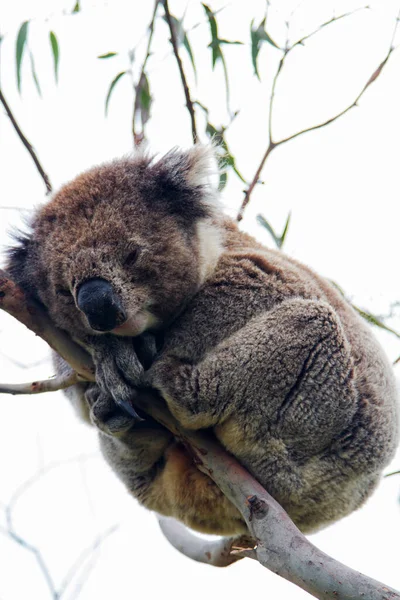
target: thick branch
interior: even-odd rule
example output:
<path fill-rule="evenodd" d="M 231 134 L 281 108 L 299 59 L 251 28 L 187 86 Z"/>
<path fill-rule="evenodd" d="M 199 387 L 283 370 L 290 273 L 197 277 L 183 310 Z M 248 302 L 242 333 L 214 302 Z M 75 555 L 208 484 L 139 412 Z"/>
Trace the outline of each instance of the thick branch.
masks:
<path fill-rule="evenodd" d="M 70 366 L 85 380 L 95 381 L 95 370 L 90 356 L 88 352 L 76 343 L 63 331 L 55 327 L 45 310 L 36 302 L 25 295 L 22 289 L 17 286 L 7 275 L 4 271 L 0 270 L 0 307 L 26 326 L 37 335 L 46 341 L 60 356 L 65 357 Z"/>
<path fill-rule="evenodd" d="M 160 517 L 159 522 L 160 528 L 167 539 L 177 550 L 186 556 L 196 561 L 219 567 L 225 567 L 246 556 L 255 558 L 254 551 L 255 542 L 245 536 L 234 538 L 222 538 L 210 541 L 195 535 L 188 530 L 182 523 L 170 518 Z"/>
<path fill-rule="evenodd" d="M 3 105 L 8 116 L 15 130 L 21 141 L 31 156 L 37 169 L 45 184 L 46 188 L 48 194 L 52 192 L 52 186 L 48 176 L 45 172 L 37 156 L 33 147 L 24 135 L 15 118 L 0 88 L 0 101 Z"/>
<path fill-rule="evenodd" d="M 163 4 L 164 6 L 165 14 L 171 37 L 170 40 L 173 48 L 173 52 L 176 59 L 185 96 L 187 109 L 190 115 L 192 134 L 192 138 L 194 145 L 197 141 L 197 133 L 195 115 L 194 106 L 190 96 L 190 93 L 182 63 L 179 53 L 177 37 L 176 33 L 169 9 L 168 0 L 164 0 Z"/>
<path fill-rule="evenodd" d="M 276 87 L 278 80 L 286 59 L 292 50 L 300 45 L 303 45 L 306 40 L 317 33 L 323 28 L 345 17 L 352 15 L 358 10 L 335 17 L 324 23 L 316 30 L 309 34 L 289 46 L 287 42 L 277 68 L 272 84 L 269 108 L 268 133 L 268 145 L 254 176 L 247 189 L 237 216 L 237 221 L 241 222 L 245 210 L 250 201 L 251 194 L 259 180 L 267 160 L 272 151 L 279 146 L 304 134 L 324 127 L 334 122 L 355 107 L 368 88 L 379 76 L 395 48 L 393 45 L 397 29 L 400 16 L 400 10 L 397 16 L 391 41 L 387 55 L 384 59 L 372 74 L 352 103 L 344 109 L 332 117 L 322 122 L 294 133 L 287 137 L 277 141 L 274 140 L 272 134 L 272 123 L 274 103 Z"/>
<path fill-rule="evenodd" d="M 223 541 L 219 547 L 214 545 L 205 550 L 212 552 L 210 563 L 231 562 L 226 553 L 229 549 L 235 560 L 243 553 L 257 558 L 262 565 L 297 585 L 318 599 L 351 600 L 364 597 L 370 600 L 400 600 L 400 593 L 349 568 L 328 556 L 309 542 L 297 528 L 283 509 L 239 463 L 236 459 L 225 451 L 212 436 L 202 432 L 184 430 L 166 408 L 165 402 L 153 392 L 138 395 L 135 404 L 170 430 L 191 452 L 196 465 L 213 480 L 227 497 L 240 511 L 247 524 L 251 538 L 258 541 L 255 550 L 251 544 L 243 548 L 234 548 L 235 540 Z M 43 327 L 43 309 L 35 307 L 33 314 L 28 311 L 33 305 L 16 285 L 3 277 L 1 288 L 3 293 L 0 306 L 47 340 L 52 340 L 52 345 L 61 355 L 79 374 L 88 373 L 88 380 L 93 381 L 93 366 L 89 355 L 73 342 L 65 343 L 66 334 L 56 329 L 45 314 L 46 327 Z M 190 536 L 182 537 L 182 529 L 174 540 L 173 529 L 169 528 L 167 536 L 175 546 L 186 554 L 196 558 L 199 554 L 199 543 Z M 38 317 L 40 324 L 34 323 Z M 83 363 L 78 365 L 82 356 Z M 56 339 L 61 336 L 62 342 Z"/>

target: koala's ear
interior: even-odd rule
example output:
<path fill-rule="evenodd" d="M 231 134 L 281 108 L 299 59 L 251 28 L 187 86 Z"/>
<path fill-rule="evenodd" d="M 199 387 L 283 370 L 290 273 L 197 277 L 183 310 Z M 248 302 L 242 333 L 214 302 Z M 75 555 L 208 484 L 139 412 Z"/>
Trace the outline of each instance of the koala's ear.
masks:
<path fill-rule="evenodd" d="M 32 271 L 33 253 L 33 248 L 34 244 L 32 234 L 19 232 L 14 232 L 12 236 L 16 245 L 10 246 L 7 250 L 7 255 L 8 259 L 6 265 L 6 271 L 16 283 L 26 290 L 32 292 L 33 292 L 33 282 L 34 280 Z"/>
<path fill-rule="evenodd" d="M 168 211 L 187 220 L 195 220 L 212 216 L 219 206 L 217 188 L 213 181 L 217 178 L 218 168 L 214 149 L 212 145 L 203 145 L 197 144 L 188 150 L 174 149 L 148 167 L 148 173 L 153 181 L 157 190 L 157 197 L 153 197 L 153 201 L 161 202 L 168 207 Z"/>

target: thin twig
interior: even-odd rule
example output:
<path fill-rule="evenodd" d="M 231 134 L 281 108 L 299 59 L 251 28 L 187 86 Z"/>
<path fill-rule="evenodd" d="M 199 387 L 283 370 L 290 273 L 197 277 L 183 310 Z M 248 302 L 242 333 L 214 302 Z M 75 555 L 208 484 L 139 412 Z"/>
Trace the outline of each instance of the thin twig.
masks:
<path fill-rule="evenodd" d="M 95 539 L 90 546 L 83 550 L 83 551 L 68 571 L 58 589 L 59 598 L 61 598 L 87 560 L 88 558 L 93 557 L 94 554 L 99 548 L 104 541 L 118 529 L 118 525 L 113 525 Z M 83 581 L 87 582 L 87 576 Z"/>
<path fill-rule="evenodd" d="M 89 549 L 93 552 L 100 544 L 112 531 L 108 531 L 97 538 L 91 546 L 83 552 L 74 566 L 76 569 L 71 568 L 58 591 L 48 566 L 43 555 L 37 547 L 29 542 L 15 531 L 13 520 L 13 511 L 18 501 L 29 488 L 35 484 L 44 476 L 56 468 L 76 462 L 80 462 L 98 456 L 97 454 L 88 454 L 61 461 L 56 461 L 47 465 L 21 484 L 15 491 L 7 505 L 2 504 L 5 516 L 7 527 L 0 527 L 0 532 L 29 552 L 33 554 L 45 580 L 53 600 L 59 600 L 64 592 L 67 586 L 72 580 L 76 573 L 78 568 L 89 555 Z"/>
<path fill-rule="evenodd" d="M 345 17 L 351 16 L 361 8 L 354 11 L 335 17 L 324 23 L 316 30 L 293 43 L 291 46 L 287 41 L 275 75 L 273 79 L 269 107 L 268 130 L 268 145 L 254 176 L 247 189 L 240 208 L 237 215 L 237 221 L 240 222 L 243 218 L 244 211 L 249 203 L 251 195 L 260 178 L 261 173 L 271 152 L 276 148 L 304 134 L 324 127 L 334 122 L 355 107 L 367 89 L 379 76 L 395 48 L 393 45 L 400 17 L 400 10 L 397 17 L 389 49 L 386 56 L 370 77 L 352 103 L 334 116 L 322 122 L 299 131 L 285 138 L 275 141 L 272 135 L 272 122 L 276 85 L 285 62 L 288 56 L 293 49 L 299 45 L 303 45 L 305 41 L 315 34 L 323 28 Z"/>
<path fill-rule="evenodd" d="M 175 58 L 178 65 L 181 80 L 185 96 L 187 109 L 190 115 L 191 122 L 192 138 L 194 145 L 198 138 L 197 134 L 195 114 L 193 103 L 190 96 L 190 93 L 182 63 L 179 53 L 177 38 L 176 33 L 169 9 L 168 0 L 164 0 L 163 3 L 165 14 L 171 37 L 170 41 L 172 45 Z"/>
<path fill-rule="evenodd" d="M 365 10 L 371 8 L 368 6 L 362 6 L 364 7 L 359 7 L 354 10 L 347 13 L 344 13 L 338 16 L 334 16 L 329 20 L 320 25 L 317 29 L 304 36 L 291 45 L 291 49 L 299 45 L 303 45 L 305 41 L 309 40 L 312 37 L 320 32 L 326 27 L 344 18 L 351 16 L 360 11 Z"/>
<path fill-rule="evenodd" d="M 29 552 L 33 554 L 40 569 L 46 582 L 50 592 L 51 592 L 53 600 L 58 600 L 59 598 L 55 585 L 48 568 L 42 555 L 39 549 L 35 546 L 29 543 L 21 537 L 11 530 L 0 527 L 0 532 L 9 538 Z"/>
<path fill-rule="evenodd" d="M 8 384 L 0 383 L 0 393 L 6 393 L 16 395 L 36 394 L 46 392 L 51 392 L 65 389 L 77 383 L 79 379 L 78 378 L 77 373 L 71 370 L 67 375 L 56 376 L 50 379 L 18 384 Z"/>
<path fill-rule="evenodd" d="M 4 509 L 7 523 L 10 528 L 13 529 L 12 524 L 12 513 L 18 501 L 26 492 L 30 488 L 35 485 L 44 477 L 54 470 L 64 466 L 68 466 L 72 464 L 81 464 L 89 460 L 100 457 L 98 453 L 86 453 L 68 459 L 55 461 L 48 463 L 47 465 L 40 469 L 33 475 L 18 486 L 12 495 L 10 500 Z"/>
<path fill-rule="evenodd" d="M 33 160 L 35 165 L 45 184 L 48 195 L 52 192 L 52 186 L 50 180 L 48 176 L 45 172 L 41 164 L 33 147 L 23 133 L 16 120 L 0 88 L 0 101 L 3 105 L 8 116 L 16 132 L 26 149 L 27 149 Z"/>
<path fill-rule="evenodd" d="M 134 104 L 132 120 L 132 133 L 135 146 L 139 146 L 144 138 L 144 127 L 142 124 L 142 131 L 137 134 L 136 127 L 136 115 L 138 111 L 140 102 L 139 95 L 143 79 L 145 76 L 145 71 L 148 60 L 151 54 L 151 47 L 154 31 L 155 22 L 158 6 L 161 0 L 155 0 L 152 16 L 152 18 L 148 27 L 148 39 L 145 57 L 142 65 L 138 79 L 138 83 L 135 87 L 136 90 Z"/>

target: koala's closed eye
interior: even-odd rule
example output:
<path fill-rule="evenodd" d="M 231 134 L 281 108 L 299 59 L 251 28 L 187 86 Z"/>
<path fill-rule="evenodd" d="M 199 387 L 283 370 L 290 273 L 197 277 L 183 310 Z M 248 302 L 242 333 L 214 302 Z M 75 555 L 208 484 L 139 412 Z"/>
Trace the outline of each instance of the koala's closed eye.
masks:
<path fill-rule="evenodd" d="M 137 247 L 130 250 L 129 254 L 125 257 L 124 261 L 124 265 L 128 267 L 132 266 L 136 263 L 138 259 L 140 254 L 140 250 L 139 247 Z"/>

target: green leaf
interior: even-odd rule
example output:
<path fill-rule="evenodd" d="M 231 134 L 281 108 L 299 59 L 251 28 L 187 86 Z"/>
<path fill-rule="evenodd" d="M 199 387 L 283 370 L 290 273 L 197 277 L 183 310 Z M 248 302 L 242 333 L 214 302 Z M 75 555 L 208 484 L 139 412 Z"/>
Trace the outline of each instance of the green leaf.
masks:
<path fill-rule="evenodd" d="M 175 17 L 176 16 L 170 15 L 171 20 L 174 31 L 177 41 L 178 45 L 181 45 L 183 41 L 184 34 L 183 25 L 183 20 L 180 20 Z M 162 19 L 168 23 L 168 19 L 164 13 Z"/>
<path fill-rule="evenodd" d="M 269 232 L 275 243 L 278 248 L 279 248 L 279 238 L 276 234 L 272 227 L 263 215 L 259 214 L 256 218 L 257 222 L 262 226 Z"/>
<path fill-rule="evenodd" d="M 209 122 L 207 122 L 206 129 L 206 133 L 222 151 L 219 157 L 219 166 L 222 170 L 229 166 L 241 180 L 243 183 L 248 184 L 237 168 L 235 162 L 235 157 L 231 154 L 224 136 L 224 128 L 218 129 Z M 226 185 L 227 177 L 227 173 L 221 172 L 219 188 L 221 190 Z M 208 116 L 208 109 L 198 102 L 197 103 L 204 111 Z"/>
<path fill-rule="evenodd" d="M 50 31 L 49 37 L 53 55 L 54 63 L 54 69 L 55 79 L 58 84 L 58 78 L 59 56 L 59 46 L 57 38 L 53 31 Z"/>
<path fill-rule="evenodd" d="M 359 313 L 361 317 L 371 324 L 388 332 L 394 335 L 400 339 L 400 333 L 389 327 L 378 317 L 367 311 L 360 308 L 353 304 L 352 303 L 353 308 Z"/>
<path fill-rule="evenodd" d="M 289 226 L 291 217 L 291 212 L 289 212 L 284 228 L 283 232 L 281 236 L 281 244 L 280 248 L 282 248 L 285 241 Z"/>
<path fill-rule="evenodd" d="M 30 56 L 31 69 L 33 80 L 34 80 L 35 86 L 40 97 L 42 96 L 40 86 L 35 67 L 34 58 L 32 52 L 29 52 Z"/>
<path fill-rule="evenodd" d="M 252 20 L 251 25 L 250 31 L 251 41 L 251 48 L 252 62 L 254 70 L 255 75 L 260 79 L 257 62 L 258 55 L 260 51 L 262 42 L 266 42 L 278 49 L 280 48 L 269 35 L 265 30 L 266 19 L 264 18 L 258 27 L 254 28 L 254 20 Z"/>
<path fill-rule="evenodd" d="M 243 45 L 243 42 L 239 41 L 231 41 L 223 39 L 219 39 L 219 44 L 239 45 Z"/>
<path fill-rule="evenodd" d="M 274 230 L 270 224 L 265 218 L 262 214 L 257 215 L 257 222 L 262 226 L 269 232 L 275 243 L 278 249 L 282 249 L 287 233 L 291 217 L 291 213 L 289 213 L 284 228 L 283 233 L 279 236 Z"/>
<path fill-rule="evenodd" d="M 140 111 L 142 126 L 146 124 L 150 117 L 150 111 L 152 103 L 152 97 L 150 91 L 149 82 L 147 77 L 145 73 L 143 72 L 136 91 L 138 99 L 137 107 Z"/>
<path fill-rule="evenodd" d="M 122 71 L 113 79 L 111 83 L 106 97 L 105 106 L 105 113 L 107 116 L 108 112 L 108 108 L 110 99 L 113 91 L 117 83 L 127 72 L 128 71 Z"/>
<path fill-rule="evenodd" d="M 202 3 L 202 5 L 206 13 L 207 18 L 209 23 L 212 40 L 212 41 L 217 40 L 218 40 L 218 28 L 216 19 L 214 14 L 211 10 L 206 4 Z"/>
<path fill-rule="evenodd" d="M 187 33 L 185 32 L 183 40 L 183 45 L 185 48 L 189 56 L 193 69 L 195 77 L 196 82 L 197 84 L 197 72 L 194 57 Z"/>
<path fill-rule="evenodd" d="M 80 0 L 77 0 L 74 7 L 72 11 L 72 14 L 80 12 L 81 8 L 80 4 Z"/>
<path fill-rule="evenodd" d="M 266 19 L 264 18 L 257 29 L 259 39 L 267 42 L 273 46 L 278 49 L 280 49 L 280 48 L 276 43 L 269 35 L 266 31 L 265 29 Z"/>
<path fill-rule="evenodd" d="M 27 39 L 29 23 L 29 21 L 24 21 L 19 30 L 16 43 L 16 63 L 17 83 L 19 92 L 21 92 L 21 69 L 22 59 Z"/>
<path fill-rule="evenodd" d="M 107 53 L 97 56 L 98 59 L 107 59 L 118 55 L 118 53 L 114 52 L 111 52 Z"/>
<path fill-rule="evenodd" d="M 221 191 L 225 188 L 227 181 L 227 175 L 226 171 L 221 171 L 219 178 L 219 181 L 218 190 Z"/>

